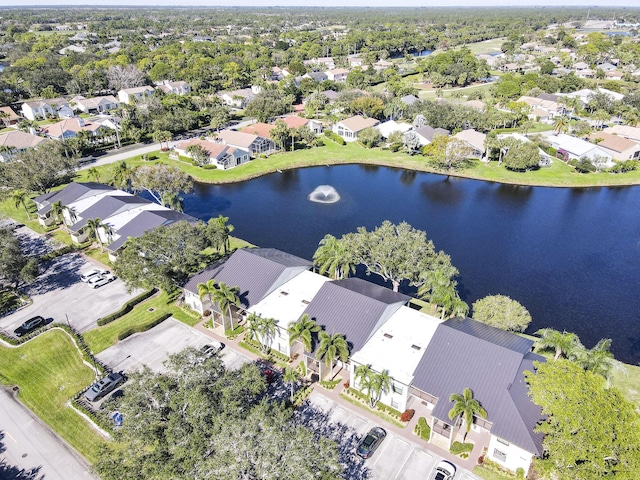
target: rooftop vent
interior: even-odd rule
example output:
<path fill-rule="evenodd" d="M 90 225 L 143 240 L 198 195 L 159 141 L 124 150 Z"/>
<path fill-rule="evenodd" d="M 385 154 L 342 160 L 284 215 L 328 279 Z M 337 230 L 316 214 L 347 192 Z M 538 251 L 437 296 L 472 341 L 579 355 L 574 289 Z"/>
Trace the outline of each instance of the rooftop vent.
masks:
<path fill-rule="evenodd" d="M 384 336 L 385 338 L 389 338 L 389 339 L 393 338 L 393 335 L 389 334 L 390 333 L 385 333 Z"/>
<path fill-rule="evenodd" d="M 302 300 L 302 303 L 307 305 L 311 302 L 307 300 Z"/>
<path fill-rule="evenodd" d="M 420 349 L 421 351 L 421 347 L 417 345 L 413 344 L 411 347 L 411 348 L 419 351 Z"/>
<path fill-rule="evenodd" d="M 281 291 L 280 294 L 283 296 L 287 296 L 289 293 L 285 291 Z"/>

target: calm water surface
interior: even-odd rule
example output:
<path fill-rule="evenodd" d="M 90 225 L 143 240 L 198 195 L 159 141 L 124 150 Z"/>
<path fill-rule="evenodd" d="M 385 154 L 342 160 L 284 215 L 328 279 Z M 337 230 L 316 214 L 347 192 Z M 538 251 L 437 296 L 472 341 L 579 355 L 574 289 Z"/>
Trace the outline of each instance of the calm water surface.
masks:
<path fill-rule="evenodd" d="M 620 360 L 637 364 L 640 360 L 640 324 L 638 320 L 640 276 L 640 188 L 560 189 L 512 186 L 378 167 L 350 165 L 310 168 L 276 174 L 233 185 L 197 185 L 195 192 L 185 198 L 185 212 L 203 219 L 224 214 L 236 228 L 234 234 L 260 246 L 277 248 L 310 259 L 325 233 L 340 236 L 361 226 L 373 229 L 387 218 L 395 223 L 406 221 L 416 228 L 424 230 L 437 247 L 450 255 L 453 263 L 460 271 L 459 280 L 462 298 L 470 304 L 485 295 L 501 293 L 518 300 L 532 313 L 533 321 L 528 332 L 547 327 L 576 332 L 588 348 L 604 337 L 613 338 L 613 351 Z M 310 202 L 307 197 L 317 185 L 333 185 L 342 199 L 333 205 Z"/>

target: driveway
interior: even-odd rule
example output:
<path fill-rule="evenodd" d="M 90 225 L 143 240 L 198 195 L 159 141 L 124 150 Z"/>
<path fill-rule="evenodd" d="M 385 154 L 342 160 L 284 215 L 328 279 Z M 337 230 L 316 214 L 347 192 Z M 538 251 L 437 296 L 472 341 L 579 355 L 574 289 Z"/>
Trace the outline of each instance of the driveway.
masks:
<path fill-rule="evenodd" d="M 337 441 L 340 449 L 340 461 L 347 466 L 347 478 L 354 479 L 402 480 L 427 479 L 433 468 L 442 458 L 435 453 L 427 451 L 418 444 L 395 434 L 387 429 L 387 436 L 371 458 L 363 460 L 354 453 L 360 439 L 374 426 L 384 426 L 382 422 L 376 423 L 358 414 L 357 411 L 340 404 L 314 390 L 307 403 L 300 411 L 300 418 L 305 424 Z M 459 466 L 455 478 L 459 480 L 477 480 L 474 475 Z"/>
<path fill-rule="evenodd" d="M 210 342 L 210 338 L 204 334 L 172 318 L 170 318 L 146 332 L 135 334 L 122 341 L 115 344 L 97 355 L 100 360 L 115 370 L 130 373 L 146 365 L 155 372 L 161 372 L 165 370 L 163 363 L 170 355 L 177 353 L 190 346 L 195 348 L 199 348 Z M 230 369 L 235 369 L 252 360 L 238 352 L 225 347 L 219 355 L 226 367 Z"/>
<path fill-rule="evenodd" d="M 55 322 L 66 323 L 68 318 L 69 324 L 81 332 L 95 328 L 97 319 L 119 309 L 127 301 L 140 293 L 136 291 L 128 293 L 124 283 L 118 279 L 102 287 L 95 289 L 80 281 L 80 274 L 97 266 L 78 253 L 71 253 L 57 258 L 41 266 L 41 273 L 37 280 L 25 289 L 33 302 L 30 306 L 0 319 L 0 327 L 10 333 L 31 316 L 40 315 Z M 48 248 L 46 242 L 42 245 L 40 239 L 29 243 L 29 248 L 42 249 Z"/>

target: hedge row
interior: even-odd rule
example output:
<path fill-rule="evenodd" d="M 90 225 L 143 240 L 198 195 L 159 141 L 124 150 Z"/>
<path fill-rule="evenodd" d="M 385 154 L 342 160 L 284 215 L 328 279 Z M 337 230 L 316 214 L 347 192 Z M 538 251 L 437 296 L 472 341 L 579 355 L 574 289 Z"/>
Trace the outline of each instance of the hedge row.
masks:
<path fill-rule="evenodd" d="M 159 291 L 154 286 L 151 290 L 144 292 L 125 303 L 121 308 L 121 309 L 97 320 L 98 326 L 102 326 L 112 322 L 128 313 L 132 310 L 134 306 L 140 303 L 149 298 Z"/>
<path fill-rule="evenodd" d="M 330 130 L 324 130 L 324 135 L 338 144 L 342 146 L 346 145 L 346 143 L 344 139 L 340 136 L 334 132 Z"/>
<path fill-rule="evenodd" d="M 118 340 L 123 340 L 132 335 L 138 333 L 144 332 L 150 329 L 159 324 L 168 318 L 172 316 L 171 312 L 167 312 L 148 323 L 144 324 L 134 327 L 128 329 L 122 332 L 117 336 Z"/>

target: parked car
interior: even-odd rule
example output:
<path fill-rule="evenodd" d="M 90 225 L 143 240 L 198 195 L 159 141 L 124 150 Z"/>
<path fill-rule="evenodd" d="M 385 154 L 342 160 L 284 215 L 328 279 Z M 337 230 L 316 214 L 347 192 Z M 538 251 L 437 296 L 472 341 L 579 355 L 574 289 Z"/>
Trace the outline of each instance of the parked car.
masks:
<path fill-rule="evenodd" d="M 93 279 L 97 279 L 98 277 L 104 273 L 108 273 L 106 270 L 102 269 L 98 269 L 96 268 L 81 274 L 80 278 L 83 282 L 87 283 L 91 280 Z"/>
<path fill-rule="evenodd" d="M 5 229 L 10 230 L 12 231 L 24 226 L 24 224 L 18 223 L 10 219 L 6 219 L 4 220 L 0 220 L 0 229 Z"/>
<path fill-rule="evenodd" d="M 454 478 L 456 471 L 456 467 L 451 463 L 442 459 L 436 466 L 429 478 L 431 480 L 451 480 Z"/>
<path fill-rule="evenodd" d="M 365 459 L 370 458 L 371 456 L 379 446 L 382 442 L 386 436 L 386 431 L 380 427 L 373 427 L 367 434 L 359 444 L 356 451 L 357 455 Z"/>
<path fill-rule="evenodd" d="M 108 272 L 107 273 L 100 275 L 98 279 L 90 283 L 93 289 L 98 288 L 107 284 L 115 280 L 117 278 L 112 274 Z"/>
<path fill-rule="evenodd" d="M 45 325 L 46 323 L 45 319 L 41 316 L 35 316 L 26 321 L 20 326 L 14 330 L 15 337 L 20 337 L 29 333 Z"/>
<path fill-rule="evenodd" d="M 94 402 L 105 396 L 119 386 L 125 379 L 122 374 L 116 372 L 108 375 L 103 378 L 86 391 L 84 395 L 87 400 Z"/>
<path fill-rule="evenodd" d="M 214 340 L 209 344 L 204 345 L 201 349 L 201 352 L 206 356 L 204 357 L 209 358 L 214 355 L 215 355 L 221 351 L 224 347 L 224 346 L 225 345 L 220 342 Z"/>

